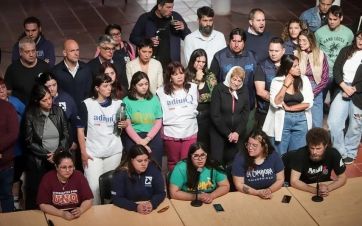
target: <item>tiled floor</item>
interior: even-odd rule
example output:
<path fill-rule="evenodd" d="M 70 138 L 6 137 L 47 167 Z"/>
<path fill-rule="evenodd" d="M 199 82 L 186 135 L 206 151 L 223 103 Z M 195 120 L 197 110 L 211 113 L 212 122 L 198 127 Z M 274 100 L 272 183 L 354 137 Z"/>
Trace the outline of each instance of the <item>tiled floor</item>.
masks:
<path fill-rule="evenodd" d="M 131 30 L 140 14 L 151 9 L 155 4 L 156 0 L 129 0 L 127 5 L 124 0 L 105 0 L 105 6 L 100 5 L 102 0 L 0 0 L 0 25 L 1 29 L 0 38 L 0 47 L 2 50 L 2 57 L 0 67 L 0 76 L 4 75 L 6 68 L 10 63 L 11 51 L 12 46 L 15 42 L 22 31 L 22 22 L 25 17 L 33 15 L 40 18 L 43 24 L 43 31 L 46 37 L 54 43 L 56 48 L 57 62 L 62 59 L 62 44 L 65 38 L 74 38 L 80 43 L 82 60 L 87 61 L 94 56 L 95 46 L 95 41 L 99 35 L 103 33 L 105 26 L 110 23 L 117 23 L 121 25 L 123 29 L 123 38 L 127 40 Z M 299 16 L 301 12 L 315 4 L 315 0 L 232 0 L 231 5 L 232 13 L 227 16 L 215 16 L 215 29 L 223 32 L 226 36 L 232 28 L 239 27 L 245 28 L 249 25 L 247 19 L 249 10 L 256 7 L 264 9 L 266 13 L 267 23 L 267 30 L 277 35 L 281 33 L 284 24 L 291 18 Z M 197 29 L 196 15 L 196 11 L 198 7 L 206 5 L 211 5 L 212 0 L 175 0 L 175 11 L 181 13 L 192 31 Z M 360 0 L 342 0 L 342 7 L 344 11 L 344 23 L 351 26 L 357 18 L 361 15 L 362 9 L 362 4 Z M 347 172 L 348 176 L 362 176 L 362 150 L 360 155 L 354 164 L 347 166 Z"/>

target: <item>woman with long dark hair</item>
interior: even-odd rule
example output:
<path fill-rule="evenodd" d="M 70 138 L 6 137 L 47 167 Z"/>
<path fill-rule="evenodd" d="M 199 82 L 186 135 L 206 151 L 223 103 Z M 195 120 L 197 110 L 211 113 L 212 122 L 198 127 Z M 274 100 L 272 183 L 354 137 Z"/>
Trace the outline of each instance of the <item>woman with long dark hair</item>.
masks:
<path fill-rule="evenodd" d="M 274 149 L 265 133 L 260 130 L 254 130 L 249 135 L 242 152 L 239 152 L 235 157 L 232 167 L 233 182 L 237 190 L 243 193 L 258 196 L 264 199 L 269 199 L 272 197 L 272 193 L 280 189 L 284 182 L 284 166 L 280 156 Z"/>
<path fill-rule="evenodd" d="M 162 165 L 163 143 L 161 138 L 160 131 L 162 124 L 162 111 L 160 102 L 157 96 L 152 94 L 150 90 L 148 76 L 144 72 L 138 71 L 132 77 L 128 96 L 123 99 L 123 101 L 126 105 L 127 121 L 128 126 L 126 128 L 127 135 L 125 139 L 125 151 L 127 152 L 133 145 L 138 144 L 144 145 L 151 153 L 152 158 L 160 165 Z"/>
<path fill-rule="evenodd" d="M 176 163 L 187 156 L 190 145 L 196 142 L 198 129 L 197 122 L 197 115 L 198 97 L 196 84 L 188 82 L 186 79 L 183 66 L 178 62 L 172 62 L 167 65 L 164 83 L 163 87 L 160 87 L 156 92 L 159 98 L 163 112 L 163 137 L 165 149 L 168 157 L 168 169 L 171 171 Z"/>
<path fill-rule="evenodd" d="M 159 205 L 164 199 L 166 195 L 165 191 L 164 182 L 160 167 L 156 163 L 152 161 L 149 151 L 142 145 L 133 145 L 127 154 L 125 159 L 116 170 L 113 177 L 112 184 L 112 203 L 117 206 L 131 211 L 135 211 L 142 214 L 148 214 L 158 207 Z"/>
<path fill-rule="evenodd" d="M 25 115 L 25 142 L 27 149 L 27 166 L 25 188 L 26 197 L 25 202 L 25 209 L 37 209 L 36 196 L 41 178 L 45 173 L 54 168 L 53 163 L 53 156 L 55 151 L 60 148 L 68 151 L 69 145 L 69 140 L 68 123 L 64 112 L 60 107 L 53 105 L 52 98 L 48 88 L 37 83 L 33 88 L 32 91 L 29 104 L 27 107 Z"/>
<path fill-rule="evenodd" d="M 122 157 L 123 147 L 119 133 L 115 127 L 126 127 L 125 123 L 121 123 L 117 121 L 122 101 L 113 99 L 111 98 L 112 86 L 111 84 L 112 80 L 108 75 L 102 74 L 96 76 L 93 82 L 92 97 L 83 101 L 79 115 L 80 115 L 81 123 L 77 128 L 78 138 L 85 175 L 88 181 L 94 196 L 94 204 L 100 204 L 99 187 L 99 176 L 106 172 L 115 169 L 119 163 Z"/>
<path fill-rule="evenodd" d="M 359 31 L 356 35 L 352 45 L 343 48 L 339 54 L 334 65 L 333 71 L 335 82 L 339 85 L 339 89 L 332 102 L 328 119 L 328 125 L 331 133 L 331 137 L 333 145 L 341 154 L 346 164 L 352 164 L 357 155 L 358 149 L 360 143 L 362 120 L 362 38 L 362 31 Z M 344 134 L 345 122 L 349 118 L 349 124 L 346 134 Z"/>
<path fill-rule="evenodd" d="M 289 54 L 294 55 L 295 52 L 298 46 L 298 37 L 301 31 L 309 28 L 308 27 L 302 20 L 301 20 L 297 18 L 293 18 L 288 21 L 285 25 L 282 32 L 281 37 L 282 38 L 284 42 L 285 54 Z"/>
<path fill-rule="evenodd" d="M 199 95 L 198 98 L 198 108 L 197 106 L 198 114 L 197 119 L 198 125 L 198 129 L 197 140 L 205 144 L 208 150 L 210 146 L 209 130 L 211 121 L 210 114 L 210 109 L 211 95 L 214 88 L 217 84 L 217 81 L 215 76 L 212 72 L 208 70 L 207 59 L 207 55 L 204 49 L 195 49 L 192 53 L 187 67 L 185 71 L 186 76 L 189 81 L 191 81 L 197 85 Z"/>
<path fill-rule="evenodd" d="M 117 71 L 114 65 L 111 63 L 107 61 L 106 61 L 101 64 L 100 73 L 103 74 L 103 73 L 108 76 L 112 79 L 111 83 L 112 87 L 111 97 L 114 99 L 118 100 L 122 100 L 126 95 L 126 88 L 122 86 L 118 79 L 119 75 L 118 77 Z"/>
<path fill-rule="evenodd" d="M 293 55 L 284 55 L 281 60 L 281 64 L 275 78 L 272 81 L 270 89 L 270 105 L 265 122 L 263 126 L 263 131 L 271 138 L 275 148 L 281 156 L 290 150 L 296 150 L 306 145 L 305 137 L 307 132 L 312 126 L 312 121 L 311 108 L 313 104 L 313 93 L 311 85 L 308 78 L 305 76 L 300 74 L 299 59 Z"/>
<path fill-rule="evenodd" d="M 211 159 L 209 154 L 202 143 L 198 142 L 191 145 L 186 159 L 179 162 L 175 167 L 170 177 L 170 184 L 169 189 L 171 198 L 175 199 L 188 201 L 195 200 L 195 191 L 201 192 L 200 193 L 197 198 L 204 203 L 211 203 L 216 198 L 226 194 L 229 190 L 229 183 L 226 175 Z"/>

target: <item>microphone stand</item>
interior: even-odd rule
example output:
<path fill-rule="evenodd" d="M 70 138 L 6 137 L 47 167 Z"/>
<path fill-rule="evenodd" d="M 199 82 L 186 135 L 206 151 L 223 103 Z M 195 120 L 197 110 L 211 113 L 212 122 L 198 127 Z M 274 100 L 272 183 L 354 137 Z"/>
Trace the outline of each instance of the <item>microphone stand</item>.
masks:
<path fill-rule="evenodd" d="M 319 183 L 320 177 L 322 173 L 322 171 L 319 175 L 318 173 L 317 179 L 317 183 L 316 187 L 317 191 L 316 196 L 315 194 L 312 198 L 312 201 L 317 202 L 321 202 L 325 199 L 321 196 L 320 197 L 319 190 Z"/>
<path fill-rule="evenodd" d="M 199 207 L 202 206 L 203 202 L 200 200 L 198 200 L 198 192 L 199 194 L 198 186 L 200 178 L 200 173 L 201 175 L 202 168 L 198 168 L 197 170 L 197 174 L 198 178 L 196 184 L 196 188 L 195 195 L 196 193 L 195 200 L 191 201 L 191 206 L 195 207 Z"/>

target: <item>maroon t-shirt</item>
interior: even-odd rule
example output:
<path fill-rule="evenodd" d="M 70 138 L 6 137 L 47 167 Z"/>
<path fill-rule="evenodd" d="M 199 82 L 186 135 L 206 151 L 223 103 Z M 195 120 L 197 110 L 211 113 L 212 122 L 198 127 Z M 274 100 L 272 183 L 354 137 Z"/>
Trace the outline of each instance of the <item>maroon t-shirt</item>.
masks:
<path fill-rule="evenodd" d="M 70 209 L 75 208 L 80 206 L 83 201 L 88 200 L 93 198 L 93 195 L 86 179 L 83 174 L 79 171 L 75 170 L 71 177 L 68 179 L 67 183 L 61 183 L 58 179 L 56 170 L 52 170 L 44 175 L 41 181 L 38 192 L 37 199 L 37 204 L 49 204 L 59 209 Z"/>

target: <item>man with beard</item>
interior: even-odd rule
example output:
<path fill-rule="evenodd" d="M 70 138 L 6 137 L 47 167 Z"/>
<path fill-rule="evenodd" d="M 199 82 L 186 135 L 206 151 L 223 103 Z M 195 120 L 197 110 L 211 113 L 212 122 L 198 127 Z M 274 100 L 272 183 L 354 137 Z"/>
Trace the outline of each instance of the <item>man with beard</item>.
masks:
<path fill-rule="evenodd" d="M 263 61 L 269 57 L 268 50 L 268 46 L 272 37 L 273 37 L 271 33 L 267 32 L 265 32 L 265 14 L 263 10 L 259 8 L 253 8 L 249 13 L 249 27 L 247 32 L 246 33 L 246 41 L 245 46 L 246 50 L 252 51 L 256 56 L 257 58 L 258 63 Z"/>
<path fill-rule="evenodd" d="M 270 91 L 270 87 L 272 80 L 275 76 L 280 64 L 281 59 L 285 52 L 284 43 L 282 39 L 278 37 L 274 37 L 270 42 L 269 47 L 269 58 L 260 63 L 257 68 L 255 74 L 254 82 L 256 90 L 257 107 L 256 109 L 255 118 L 257 123 L 257 127 L 261 129 L 264 123 L 269 107 Z"/>
<path fill-rule="evenodd" d="M 315 194 L 317 194 L 316 185 L 310 185 L 310 183 L 325 182 L 319 184 L 319 194 L 323 197 L 328 196 L 330 192 L 344 185 L 347 179 L 345 172 L 346 168 L 341 156 L 339 152 L 335 148 L 331 147 L 330 138 L 328 132 L 322 128 L 312 128 L 306 135 L 307 146 L 293 152 L 289 152 L 286 156 L 283 157 L 284 162 L 291 168 L 290 182 L 292 187 L 301 190 Z M 331 180 L 331 175 L 332 169 L 337 176 L 335 180 Z"/>
<path fill-rule="evenodd" d="M 180 40 L 185 38 L 190 32 L 190 31 L 181 15 L 173 10 L 174 0 L 157 0 L 157 3 L 150 12 L 146 12 L 139 17 L 130 35 L 129 39 L 134 45 L 138 46 L 144 39 L 149 38 L 153 41 L 154 49 L 154 57 L 161 62 L 164 72 L 167 65 L 172 61 L 180 61 L 181 56 L 180 55 L 181 47 Z"/>
<path fill-rule="evenodd" d="M 210 67 L 213 58 L 215 53 L 220 50 L 226 47 L 226 43 L 224 35 L 220 32 L 213 29 L 214 10 L 207 6 L 205 6 L 198 9 L 197 13 L 199 25 L 199 29 L 186 36 L 185 40 L 184 53 L 186 64 L 188 64 L 190 57 L 192 53 L 195 49 L 201 48 L 205 50 L 207 54 L 208 63 L 208 67 Z"/>
<path fill-rule="evenodd" d="M 24 29 L 24 31 L 20 36 L 19 40 L 24 37 L 26 36 L 32 39 L 36 44 L 36 56 L 37 58 L 42 60 L 49 64 L 52 67 L 55 63 L 55 52 L 53 44 L 48 40 L 46 39 L 42 33 L 42 29 L 40 20 L 37 18 L 32 16 L 25 19 L 23 23 Z M 12 55 L 12 60 L 13 62 L 19 59 L 20 58 L 19 51 L 19 42 L 18 42 L 13 46 Z"/>

